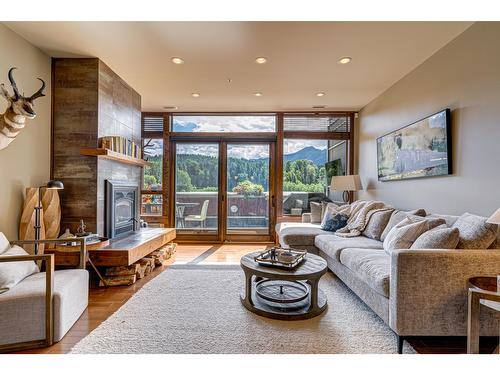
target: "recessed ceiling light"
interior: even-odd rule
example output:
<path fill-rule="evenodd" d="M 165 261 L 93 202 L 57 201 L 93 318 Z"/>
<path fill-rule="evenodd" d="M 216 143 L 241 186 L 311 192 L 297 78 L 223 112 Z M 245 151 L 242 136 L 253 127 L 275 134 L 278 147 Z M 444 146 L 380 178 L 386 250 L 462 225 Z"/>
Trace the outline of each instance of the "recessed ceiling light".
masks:
<path fill-rule="evenodd" d="M 255 95 L 253 96 L 260 97 L 264 95 L 260 92 L 256 92 L 252 94 Z"/>
<path fill-rule="evenodd" d="M 193 97 L 197 97 L 195 98 L 200 97 L 200 94 L 198 93 L 192 93 L 191 96 Z"/>
<path fill-rule="evenodd" d="M 163 108 L 166 110 L 176 110 L 179 108 L 176 106 L 164 106 Z"/>
<path fill-rule="evenodd" d="M 319 92 L 315 94 L 317 95 L 315 96 L 321 97 L 325 96 L 325 93 L 323 92 Z"/>
<path fill-rule="evenodd" d="M 350 57 L 343 57 L 338 60 L 339 65 L 340 64 L 349 64 L 347 63 L 351 62 L 352 58 Z"/>
<path fill-rule="evenodd" d="M 259 64 L 263 64 L 267 62 L 267 58 L 263 57 L 257 57 L 255 60 L 256 63 Z"/>
<path fill-rule="evenodd" d="M 184 64 L 184 60 L 182 58 L 178 57 L 172 57 L 171 60 L 174 64 Z"/>

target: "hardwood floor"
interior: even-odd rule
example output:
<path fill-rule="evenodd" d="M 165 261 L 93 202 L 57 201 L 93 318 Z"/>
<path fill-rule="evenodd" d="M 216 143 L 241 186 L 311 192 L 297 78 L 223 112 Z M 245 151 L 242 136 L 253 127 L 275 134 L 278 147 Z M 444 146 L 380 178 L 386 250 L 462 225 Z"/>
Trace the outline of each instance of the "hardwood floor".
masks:
<path fill-rule="evenodd" d="M 206 244 L 208 245 L 179 245 L 176 252 L 167 265 L 154 270 L 150 275 L 130 286 L 102 288 L 92 285 L 90 291 L 88 308 L 61 341 L 47 348 L 18 352 L 25 354 L 37 353 L 48 354 L 57 354 L 68 353 L 72 347 L 110 316 L 148 282 L 173 264 L 214 264 L 221 263 L 238 264 L 241 256 L 254 251 L 264 250 L 267 246 L 266 244 L 242 244 L 220 245 Z M 432 353 L 455 354 L 466 352 L 466 338 L 419 338 L 409 340 L 413 347 L 420 353 L 428 354 Z M 481 338 L 481 353 L 492 353 L 498 345 L 498 338 Z"/>

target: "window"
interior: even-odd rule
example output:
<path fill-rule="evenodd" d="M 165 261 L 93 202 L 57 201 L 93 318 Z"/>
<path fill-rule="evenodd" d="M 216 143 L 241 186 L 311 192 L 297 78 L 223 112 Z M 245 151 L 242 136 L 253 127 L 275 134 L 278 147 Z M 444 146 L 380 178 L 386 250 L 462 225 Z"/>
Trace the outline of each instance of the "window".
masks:
<path fill-rule="evenodd" d="M 275 121 L 276 123 L 275 115 L 212 115 L 208 116 L 196 115 L 172 115 L 172 132 L 260 132 L 276 132 Z"/>
<path fill-rule="evenodd" d="M 325 132 L 349 132 L 350 117 L 344 114 L 326 115 L 319 115 L 315 116 L 310 114 L 304 115 L 299 115 L 288 114 L 284 116 L 283 127 L 286 132 L 298 131 Z"/>
<path fill-rule="evenodd" d="M 142 194 L 141 203 L 141 215 L 148 216 L 162 216 L 162 209 L 163 203 L 162 194 Z"/>
<path fill-rule="evenodd" d="M 144 167 L 143 186 L 143 190 L 150 191 L 162 191 L 163 167 L 163 139 L 145 139 L 143 149 L 144 153 L 144 157 L 151 165 Z"/>
<path fill-rule="evenodd" d="M 330 191 L 329 187 L 332 175 L 344 175 L 346 171 L 347 141 L 342 140 L 290 139 L 285 139 L 283 150 L 283 214 L 290 215 L 300 215 L 305 212 L 310 212 L 310 202 L 320 202 L 329 199 L 341 201 L 341 193 Z"/>
<path fill-rule="evenodd" d="M 143 149 L 144 157 L 150 164 L 143 168 L 143 176 L 141 200 L 141 215 L 146 216 L 162 216 L 163 204 L 163 139 L 157 139 L 147 138 L 143 140 Z"/>

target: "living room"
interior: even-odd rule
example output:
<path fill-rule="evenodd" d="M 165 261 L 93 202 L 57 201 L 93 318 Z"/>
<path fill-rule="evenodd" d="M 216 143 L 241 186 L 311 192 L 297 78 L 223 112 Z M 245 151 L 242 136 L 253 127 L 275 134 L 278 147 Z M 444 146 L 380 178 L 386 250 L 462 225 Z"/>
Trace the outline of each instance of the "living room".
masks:
<path fill-rule="evenodd" d="M 311 360 L 299 354 L 351 354 L 367 366 L 363 354 L 391 354 L 432 366 L 432 354 L 499 354 L 500 318 L 500 201 L 498 194 L 500 72 L 500 23 L 492 19 L 494 11 L 468 21 L 467 8 L 430 20 L 424 12 L 413 17 L 395 12 L 392 18 L 323 19 L 319 11 L 267 19 L 230 12 L 225 18 L 195 13 L 189 18 L 183 5 L 164 21 L 124 12 L 122 20 L 104 12 L 102 22 L 88 14 L 78 21 L 64 11 L 57 17 L 6 18 L 0 22 L 0 179 L 0 316 L 0 352 L 17 354 L 119 354 L 123 360 L 133 354 L 238 354 L 246 362 L 251 354 L 293 354 L 306 365 Z M 498 355 L 459 357 L 492 366 Z"/>

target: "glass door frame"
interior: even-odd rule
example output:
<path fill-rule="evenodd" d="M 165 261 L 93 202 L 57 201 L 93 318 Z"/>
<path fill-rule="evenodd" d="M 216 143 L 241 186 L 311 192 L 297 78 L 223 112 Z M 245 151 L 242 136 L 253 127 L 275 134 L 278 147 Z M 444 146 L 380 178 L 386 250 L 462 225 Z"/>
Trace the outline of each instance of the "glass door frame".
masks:
<path fill-rule="evenodd" d="M 177 230 L 176 237 L 184 242 L 221 242 L 222 240 L 221 221 L 222 209 L 221 205 L 222 193 L 221 185 L 223 176 L 221 169 L 222 149 L 220 141 L 209 139 L 197 138 L 199 139 L 171 139 L 170 142 L 170 179 L 169 200 L 171 203 L 169 209 L 169 214 L 171 225 L 176 229 L 176 197 L 177 193 L 176 188 L 176 172 L 177 150 L 177 144 L 218 144 L 218 196 L 217 221 L 217 233 L 183 233 Z"/>
<path fill-rule="evenodd" d="M 182 233 L 182 231 L 177 232 L 177 239 L 185 243 L 221 243 L 226 242 L 233 243 L 244 242 L 242 243 L 255 242 L 275 242 L 275 233 L 274 229 L 276 222 L 276 193 L 275 189 L 276 181 L 276 140 L 274 137 L 256 138 L 243 139 L 230 136 L 228 137 L 194 137 L 190 136 L 186 137 L 170 137 L 169 157 L 170 161 L 169 201 L 170 203 L 169 208 L 170 226 L 176 227 L 176 205 L 176 152 L 178 143 L 187 144 L 219 144 L 218 193 L 218 216 L 217 220 L 218 224 L 217 233 Z M 269 206 L 269 230 L 268 234 L 227 234 L 227 144 L 260 144 L 269 145 L 269 198 L 268 202 Z"/>
<path fill-rule="evenodd" d="M 223 222 L 221 228 L 223 232 L 222 238 L 224 242 L 233 243 L 244 242 L 242 243 L 257 242 L 275 242 L 275 233 L 274 229 L 275 225 L 276 209 L 275 177 L 276 165 L 276 140 L 267 140 L 265 141 L 257 139 L 241 140 L 225 139 L 221 141 L 223 156 L 221 168 L 223 179 L 221 189 L 223 193 L 221 204 L 224 214 L 221 218 Z M 228 164 L 227 149 L 228 144 L 255 145 L 269 145 L 269 179 L 268 184 L 269 188 L 268 211 L 268 224 L 269 226 L 267 234 L 244 234 L 228 233 L 227 222 L 228 215 L 227 180 L 228 175 L 227 166 Z"/>

